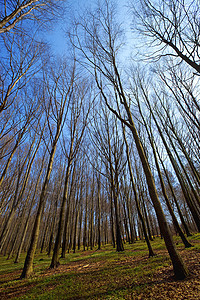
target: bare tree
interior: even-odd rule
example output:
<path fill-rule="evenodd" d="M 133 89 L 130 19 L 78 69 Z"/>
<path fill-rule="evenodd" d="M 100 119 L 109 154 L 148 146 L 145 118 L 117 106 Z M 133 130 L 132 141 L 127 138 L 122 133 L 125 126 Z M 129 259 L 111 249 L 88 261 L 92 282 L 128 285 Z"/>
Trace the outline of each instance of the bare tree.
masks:
<path fill-rule="evenodd" d="M 163 130 L 162 130 L 160 125 L 159 124 L 151 105 L 151 100 L 150 102 L 148 90 L 145 89 L 144 85 L 143 85 L 140 80 L 140 85 L 143 96 L 145 100 L 150 111 L 152 117 L 156 125 L 158 131 L 166 150 L 172 165 L 179 181 L 185 198 L 188 205 L 195 221 L 196 225 L 199 231 L 200 226 L 199 221 L 199 213 L 194 204 L 193 198 L 188 188 L 188 186 L 183 175 L 177 162 L 164 136 Z M 162 125 L 163 121 L 160 115 L 161 114 L 157 114 Z"/>
<path fill-rule="evenodd" d="M 142 224 L 142 228 L 149 251 L 149 257 L 153 256 L 155 255 L 152 248 L 147 232 L 145 221 L 144 219 L 140 205 L 137 191 L 133 174 L 131 163 L 129 150 L 129 146 L 126 137 L 126 135 L 124 125 L 123 127 L 123 133 L 124 139 L 126 146 L 126 152 L 128 164 L 129 171 L 130 175 L 130 179 L 132 187 L 134 194 L 136 204 L 138 215 Z"/>
<path fill-rule="evenodd" d="M 116 239 L 117 251 L 124 251 L 124 247 L 123 245 L 122 238 L 121 221 L 119 208 L 120 190 L 120 177 L 124 168 L 125 162 L 126 164 L 123 154 L 124 145 L 123 141 L 119 136 L 117 120 L 115 116 L 111 116 L 108 109 L 100 101 L 98 108 L 98 113 L 96 109 L 94 112 L 97 117 L 95 118 L 93 122 L 91 131 L 92 133 L 91 137 L 93 144 L 96 149 L 94 157 L 95 162 L 95 168 L 102 174 L 107 177 L 110 184 L 111 193 L 110 197 L 111 203 L 111 214 L 113 213 L 112 206 L 114 207 Z M 104 173 L 101 167 L 102 163 L 104 164 Z"/>
<path fill-rule="evenodd" d="M 191 244 L 184 235 L 184 234 L 180 226 L 174 213 L 173 209 L 169 200 L 165 186 L 165 185 L 162 174 L 159 164 L 157 155 L 158 151 L 158 148 L 156 148 L 154 139 L 151 127 L 151 123 L 150 121 L 150 126 L 148 126 L 143 114 L 139 100 L 140 99 L 137 99 L 138 103 L 138 107 L 140 112 L 141 118 L 142 116 L 143 123 L 147 132 L 150 142 L 153 152 L 155 163 L 158 174 L 160 181 L 161 186 L 163 195 L 165 199 L 167 206 L 172 218 L 174 224 L 186 248 L 193 246 Z M 149 118 L 150 120 L 152 119 L 150 118 Z"/>
<path fill-rule="evenodd" d="M 45 63 L 45 59 L 42 59 L 42 53 L 46 52 L 47 49 L 43 42 L 35 42 L 31 36 L 27 37 L 22 35 L 13 35 L 4 37 L 4 45 L 2 51 L 2 55 L 0 63 L 0 68 L 1 72 L 0 79 L 0 113 L 5 110 L 15 102 L 16 102 L 18 96 L 21 96 L 21 91 L 27 86 L 30 81 L 41 68 Z M 15 104 L 11 107 L 15 110 Z"/>
<path fill-rule="evenodd" d="M 1 0 L 0 3 L 0 34 L 5 33 L 17 27 L 19 27 L 20 23 L 24 22 L 29 23 L 27 22 L 31 20 L 40 25 L 42 24 L 44 25 L 46 21 L 52 20 L 52 17 L 58 14 L 58 3 L 63 1 L 49 0 L 19 0 L 21 1 L 16 0 L 12 1 L 13 0 Z"/>
<path fill-rule="evenodd" d="M 63 142 L 63 148 L 64 154 L 67 159 L 67 166 L 65 175 L 65 179 L 63 196 L 60 213 L 58 229 L 55 244 L 51 263 L 50 267 L 53 268 L 57 267 L 59 264 L 59 251 L 63 234 L 66 207 L 68 196 L 68 189 L 69 181 L 71 170 L 72 163 L 78 154 L 80 147 L 84 134 L 87 123 L 87 119 L 90 109 L 90 104 L 86 109 L 86 104 L 84 108 L 84 102 L 86 99 L 86 97 L 90 98 L 90 96 L 87 92 L 88 87 L 86 83 L 82 85 L 77 82 L 73 88 L 73 92 L 71 96 L 70 111 L 69 134 L 68 146 L 64 137 Z"/>
<path fill-rule="evenodd" d="M 23 270 L 20 278 L 28 278 L 33 271 L 33 262 L 38 239 L 39 233 L 39 229 L 46 196 L 47 189 L 53 165 L 53 162 L 56 150 L 57 145 L 61 132 L 63 128 L 69 105 L 71 96 L 71 91 L 74 79 L 74 69 L 72 69 L 72 73 L 67 76 L 66 71 L 64 66 L 56 75 L 52 70 L 52 82 L 47 81 L 47 90 L 49 93 L 49 100 L 46 104 L 47 106 L 46 108 L 49 131 L 51 138 L 51 146 L 49 156 L 49 160 L 41 193 L 39 201 L 37 213 L 34 224 L 31 237 L 31 242 L 27 254 L 25 261 Z M 53 132 L 51 121 L 51 116 L 55 122 L 55 132 Z"/>
<path fill-rule="evenodd" d="M 161 0 L 157 1 L 147 0 L 140 0 L 138 7 L 133 2 L 132 7 L 135 16 L 136 16 L 134 24 L 137 29 L 144 36 L 146 36 L 151 46 L 155 46 L 155 52 L 151 54 L 154 59 L 158 59 L 163 56 L 168 55 L 175 58 L 178 58 L 177 62 L 185 62 L 195 70 L 198 74 L 200 71 L 199 58 L 199 46 L 200 30 L 199 32 L 200 23 L 199 18 L 200 6 L 198 1 L 172 0 Z"/>
<path fill-rule="evenodd" d="M 92 13 L 87 21 L 83 20 L 78 22 L 71 39 L 87 60 L 87 61 L 93 69 L 93 73 L 95 77 L 96 84 L 105 103 L 112 113 L 131 130 L 132 135 L 135 142 L 138 153 L 142 163 L 147 183 L 150 196 L 156 212 L 160 228 L 174 268 L 175 276 L 180 279 L 184 278 L 188 275 L 188 271 L 176 249 L 171 233 L 169 228 L 160 202 L 158 196 L 150 166 L 144 151 L 131 111 L 129 98 L 126 94 L 123 81 L 117 63 L 117 53 L 120 47 L 120 42 L 119 37 L 121 30 L 119 25 L 114 20 L 114 8 L 106 0 L 104 6 L 99 6 L 95 13 Z M 82 32 L 85 39 L 81 41 Z M 121 114 L 118 113 L 121 108 Z"/>
<path fill-rule="evenodd" d="M 35 120 L 35 116 L 36 117 L 40 107 L 40 105 L 37 100 L 37 98 L 35 98 L 35 103 L 33 102 L 26 106 L 24 104 L 23 109 L 19 108 L 21 114 L 20 116 L 20 120 L 18 124 L 18 127 L 13 131 L 17 133 L 13 136 L 13 144 L 7 155 L 8 157 L 5 163 L 4 167 L 0 176 L 0 187 L 5 177 L 9 167 L 14 155 L 16 152 L 19 146 L 23 141 L 26 137 L 28 131 Z"/>

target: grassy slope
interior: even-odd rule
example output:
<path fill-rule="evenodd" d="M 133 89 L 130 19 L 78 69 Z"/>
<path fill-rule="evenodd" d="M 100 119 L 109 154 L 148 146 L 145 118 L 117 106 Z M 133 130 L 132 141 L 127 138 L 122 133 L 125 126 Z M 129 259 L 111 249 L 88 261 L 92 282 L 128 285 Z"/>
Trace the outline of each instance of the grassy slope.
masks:
<path fill-rule="evenodd" d="M 163 240 L 158 238 L 151 243 L 157 255 L 152 258 L 148 258 L 148 253 L 145 241 L 139 241 L 132 245 L 125 244 L 125 252 L 121 253 L 117 253 L 110 245 L 102 246 L 102 250 L 98 251 L 79 251 L 75 254 L 71 253 L 66 255 L 66 259 L 60 259 L 61 265 L 57 270 L 49 270 L 50 258 L 43 254 L 37 254 L 35 259 L 34 274 L 32 278 L 25 280 L 18 280 L 23 266 L 24 256 L 22 256 L 19 264 L 14 264 L 12 260 L 7 261 L 5 257 L 0 256 L 0 299 L 87 299 L 200 299 L 200 269 L 199 265 L 200 255 L 200 233 L 191 237 L 194 247 L 189 249 L 185 249 L 176 236 L 177 246 L 190 271 L 190 277 L 182 282 L 174 280 L 173 273 L 170 261 L 165 249 Z"/>

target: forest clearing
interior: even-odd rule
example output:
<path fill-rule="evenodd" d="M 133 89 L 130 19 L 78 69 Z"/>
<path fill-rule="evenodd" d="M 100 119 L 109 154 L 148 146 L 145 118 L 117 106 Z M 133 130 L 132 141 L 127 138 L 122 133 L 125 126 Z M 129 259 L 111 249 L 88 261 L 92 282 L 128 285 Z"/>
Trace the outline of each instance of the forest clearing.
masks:
<path fill-rule="evenodd" d="M 133 299 L 137 300 L 150 299 L 160 299 L 164 300 L 171 299 L 185 299 L 189 300 L 200 299 L 200 234 L 196 234 L 189 238 L 194 247 L 188 249 L 184 249 L 179 237 L 175 237 L 177 246 L 189 270 L 190 274 L 187 279 L 182 281 L 174 279 L 171 263 L 163 242 L 160 238 L 156 238 L 152 244 L 156 254 L 157 255 L 149 259 L 148 254 L 147 247 L 144 241 L 138 241 L 133 244 L 126 244 L 124 252 L 116 252 L 111 245 L 104 245 L 101 250 L 81 250 L 74 253 L 67 254 L 66 258 L 61 260 L 61 265 L 55 269 L 49 269 L 50 259 L 47 255 L 38 253 L 35 257 L 35 271 L 30 279 L 19 280 L 23 259 L 16 266 L 12 260 L 8 260 L 4 257 L 0 258 L 0 300 L 13 299 L 100 299 Z"/>

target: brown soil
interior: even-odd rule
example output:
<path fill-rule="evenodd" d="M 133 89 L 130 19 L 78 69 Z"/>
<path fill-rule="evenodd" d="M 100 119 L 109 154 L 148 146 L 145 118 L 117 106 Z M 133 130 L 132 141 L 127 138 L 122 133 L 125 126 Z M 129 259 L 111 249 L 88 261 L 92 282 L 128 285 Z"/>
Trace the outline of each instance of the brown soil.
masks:
<path fill-rule="evenodd" d="M 181 281 L 175 280 L 171 266 L 163 268 L 156 272 L 155 276 L 147 281 L 146 282 L 148 289 L 145 289 L 145 293 L 141 293 L 137 297 L 131 298 L 132 297 L 126 299 L 130 299 L 138 300 L 149 299 L 170 300 L 200 300 L 200 252 L 192 251 L 188 253 L 183 251 L 179 251 L 182 257 L 188 268 L 190 274 L 186 279 Z"/>

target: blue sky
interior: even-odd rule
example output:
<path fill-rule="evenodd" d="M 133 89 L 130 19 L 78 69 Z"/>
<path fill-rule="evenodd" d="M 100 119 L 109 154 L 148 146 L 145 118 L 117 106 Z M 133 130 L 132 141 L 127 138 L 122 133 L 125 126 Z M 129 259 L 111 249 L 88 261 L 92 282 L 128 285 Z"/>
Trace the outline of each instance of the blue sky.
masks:
<path fill-rule="evenodd" d="M 44 37 L 51 45 L 52 50 L 55 54 L 59 54 L 61 55 L 65 53 L 67 45 L 66 44 L 66 32 L 70 25 L 74 15 L 76 15 L 80 13 L 86 9 L 87 7 L 91 7 L 91 4 L 93 4 L 97 1 L 93 0 L 67 0 L 66 2 L 64 18 L 55 24 L 53 24 L 53 30 L 49 30 L 51 31 L 45 33 Z"/>
<path fill-rule="evenodd" d="M 54 54 L 62 55 L 66 53 L 67 46 L 66 33 L 66 32 L 70 25 L 74 15 L 77 15 L 82 13 L 86 8 L 90 8 L 91 6 L 95 6 L 96 3 L 98 3 L 98 0 L 66 0 L 65 14 L 64 18 L 55 24 L 53 25 L 53 29 L 48 32 L 45 33 L 44 37 L 51 45 L 51 49 Z M 128 16 L 127 12 L 128 10 L 126 6 L 127 5 L 127 1 L 123 0 L 116 0 L 117 5 L 120 9 L 119 10 L 119 19 L 126 23 L 127 27 L 126 28 L 129 33 L 128 32 L 129 39 L 130 39 L 134 38 L 131 36 L 130 28 L 128 22 L 130 22 L 132 16 Z"/>

